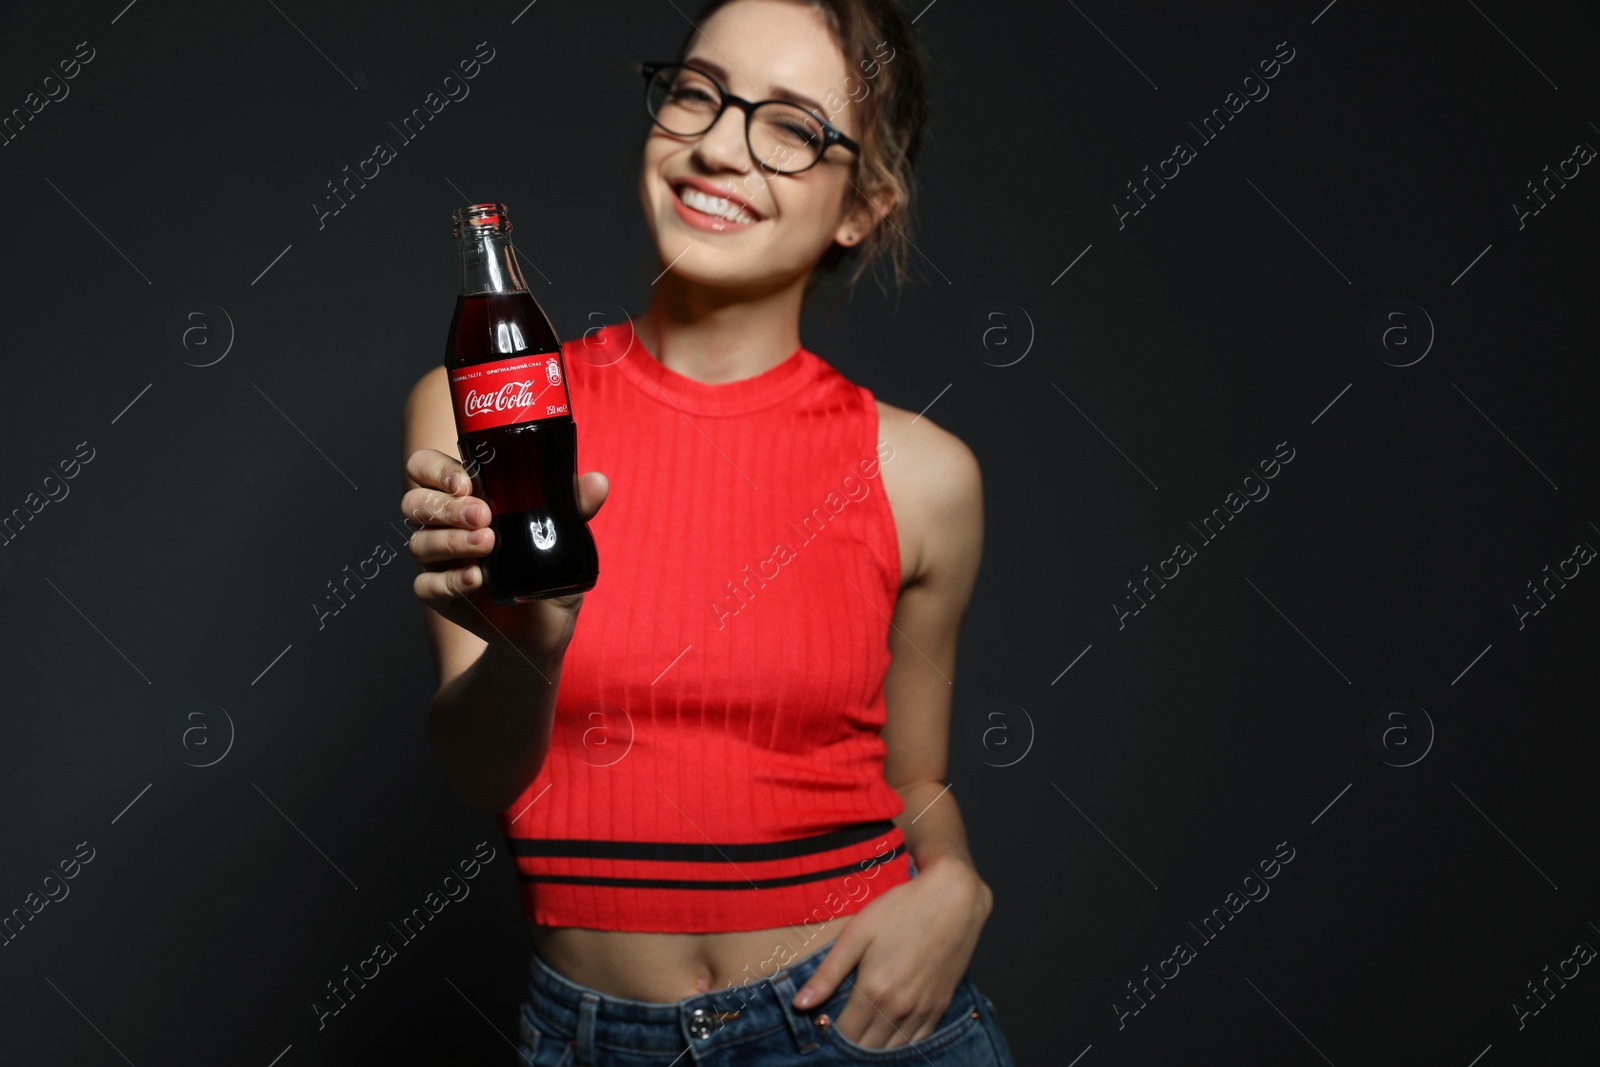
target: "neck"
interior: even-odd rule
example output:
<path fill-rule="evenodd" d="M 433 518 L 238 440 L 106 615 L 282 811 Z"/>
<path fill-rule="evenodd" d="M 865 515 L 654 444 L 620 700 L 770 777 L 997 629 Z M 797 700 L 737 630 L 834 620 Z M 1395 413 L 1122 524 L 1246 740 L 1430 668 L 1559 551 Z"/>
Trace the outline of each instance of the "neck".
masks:
<path fill-rule="evenodd" d="M 806 278 L 805 274 L 777 288 L 756 292 L 708 287 L 687 281 L 669 271 L 659 280 L 647 309 L 635 320 L 635 331 L 648 350 L 669 370 L 708 384 L 751 378 L 781 363 L 799 347 L 799 319 Z"/>

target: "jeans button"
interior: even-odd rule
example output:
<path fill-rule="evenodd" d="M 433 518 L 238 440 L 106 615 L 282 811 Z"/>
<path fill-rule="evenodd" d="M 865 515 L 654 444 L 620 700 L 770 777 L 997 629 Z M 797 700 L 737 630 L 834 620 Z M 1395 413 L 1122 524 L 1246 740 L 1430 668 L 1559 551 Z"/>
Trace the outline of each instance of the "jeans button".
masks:
<path fill-rule="evenodd" d="M 712 1029 L 712 1025 L 707 1013 L 704 1009 L 696 1008 L 692 1013 L 688 1028 L 692 1036 L 702 1039 L 708 1037 Z"/>

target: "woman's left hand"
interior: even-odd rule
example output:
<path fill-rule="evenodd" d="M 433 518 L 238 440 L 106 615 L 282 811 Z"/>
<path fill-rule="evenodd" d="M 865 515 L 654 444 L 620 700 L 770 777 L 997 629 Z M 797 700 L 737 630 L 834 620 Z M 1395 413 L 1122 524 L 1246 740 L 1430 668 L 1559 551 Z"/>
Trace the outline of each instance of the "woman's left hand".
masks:
<path fill-rule="evenodd" d="M 843 926 L 833 947 L 794 999 L 794 1006 L 803 1009 L 825 1002 L 853 968 L 858 973 L 845 1008 L 833 1023 L 844 1037 L 866 1048 L 893 1048 L 930 1035 L 946 1011 L 973 955 L 981 930 L 992 908 L 993 893 L 973 868 L 958 858 L 943 857 L 903 884 L 894 887 L 859 911 Z"/>

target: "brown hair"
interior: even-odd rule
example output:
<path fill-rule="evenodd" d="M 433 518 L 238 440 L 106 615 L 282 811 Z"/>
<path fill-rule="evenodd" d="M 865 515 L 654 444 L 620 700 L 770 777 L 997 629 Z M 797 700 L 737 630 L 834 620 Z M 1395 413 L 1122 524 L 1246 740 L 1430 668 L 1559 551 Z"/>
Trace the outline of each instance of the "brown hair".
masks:
<path fill-rule="evenodd" d="M 850 180 L 858 197 L 874 187 L 884 187 L 894 193 L 894 204 L 854 246 L 831 245 L 818 264 L 830 273 L 851 266 L 847 284 L 851 286 L 872 269 L 886 293 L 885 277 L 899 287 L 913 278 L 910 270 L 911 240 L 916 195 L 915 164 L 928 114 L 926 59 L 912 25 L 897 0 L 793 0 L 818 10 L 824 16 L 849 68 L 846 84 L 829 93 L 823 104 L 835 112 L 834 99 L 863 109 L 856 139 L 862 150 L 853 160 Z M 694 19 L 697 27 L 733 0 L 706 0 Z M 699 32 L 698 27 L 686 37 L 677 55 L 681 60 Z M 808 281 L 808 293 L 820 279 L 815 271 Z"/>

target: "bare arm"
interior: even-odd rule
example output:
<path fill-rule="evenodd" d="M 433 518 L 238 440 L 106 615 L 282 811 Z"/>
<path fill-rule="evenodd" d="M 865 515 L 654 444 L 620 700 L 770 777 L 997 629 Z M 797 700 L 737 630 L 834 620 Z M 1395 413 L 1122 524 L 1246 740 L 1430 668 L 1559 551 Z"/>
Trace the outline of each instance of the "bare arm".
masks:
<path fill-rule="evenodd" d="M 909 1046 L 932 1033 L 947 1010 L 993 908 L 993 892 L 975 870 L 959 808 L 945 781 L 957 635 L 975 579 L 982 547 L 982 495 L 978 464 L 966 445 L 925 418 L 880 403 L 880 436 L 894 451 L 880 466 L 901 549 L 902 581 L 889 639 L 891 660 L 884 682 L 887 716 L 882 735 L 886 745 L 885 780 L 906 802 L 896 821 L 919 868 L 916 879 L 890 888 L 849 922 L 794 1002 L 803 1009 L 824 1002 L 855 968 L 855 988 L 836 1020 L 836 1034 L 872 1050 Z"/>
<path fill-rule="evenodd" d="M 506 810 L 537 775 L 548 752 L 560 673 L 560 658 L 538 665 L 522 660 L 518 651 L 488 644 L 469 666 L 440 687 L 430 703 L 428 726 L 434 754 L 442 772 L 466 802 L 489 814 Z M 430 630 L 437 616 L 429 615 Z"/>
<path fill-rule="evenodd" d="M 435 757 L 445 777 L 469 805 L 496 814 L 510 806 L 537 774 L 547 754 L 564 652 L 576 625 L 584 594 L 519 605 L 495 605 L 483 592 L 482 570 L 476 563 L 494 547 L 488 505 L 474 496 L 459 453 L 444 367 L 436 367 L 418 380 L 406 402 L 403 429 L 406 489 L 401 510 L 413 524 L 424 524 L 411 537 L 410 549 L 421 568 L 414 583 L 414 593 L 427 608 L 424 623 L 439 684 L 429 708 L 429 731 Z M 598 510 L 609 490 L 604 475 L 589 473 L 579 480 L 579 509 L 586 521 Z"/>
<path fill-rule="evenodd" d="M 897 602 L 890 638 L 892 660 L 884 681 L 888 715 L 882 735 L 886 744 L 885 779 L 903 798 L 907 808 L 897 820 L 920 872 L 951 859 L 975 872 L 960 811 L 946 780 L 957 636 L 976 578 L 984 538 L 981 475 L 977 460 L 965 444 L 924 417 L 916 420 L 896 407 L 882 411 L 880 436 L 894 448 L 894 461 L 883 465 L 884 486 L 902 534 L 907 574 Z M 989 898 L 989 888 L 979 880 L 981 897 Z"/>

